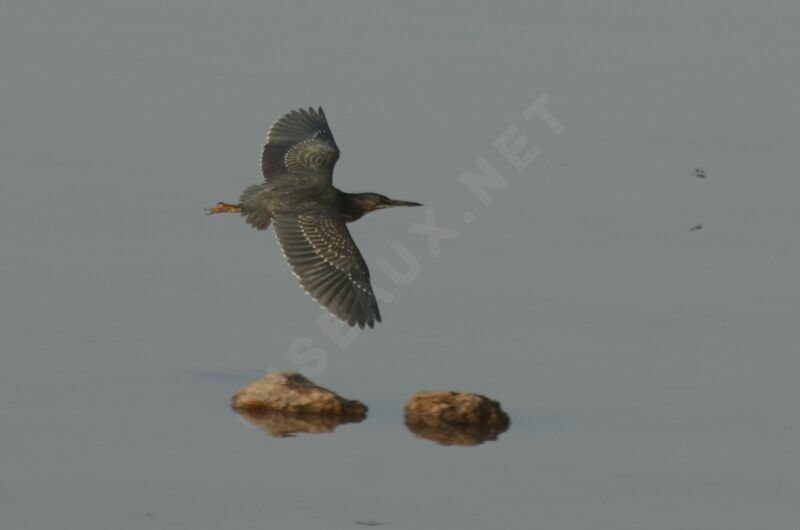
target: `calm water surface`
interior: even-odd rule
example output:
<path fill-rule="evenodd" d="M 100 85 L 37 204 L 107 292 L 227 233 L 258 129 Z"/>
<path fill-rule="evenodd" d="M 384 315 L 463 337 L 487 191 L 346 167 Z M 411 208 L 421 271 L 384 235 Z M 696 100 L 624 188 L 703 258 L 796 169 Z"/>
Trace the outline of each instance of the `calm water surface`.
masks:
<path fill-rule="evenodd" d="M 5 2 L 0 23 L 0 527 L 18 530 L 239 529 L 353 529 L 381 523 L 390 529 L 707 530 L 797 529 L 800 484 L 800 335 L 800 212 L 797 6 L 764 8 L 743 1 L 645 7 L 636 2 L 523 3 L 284 4 L 189 2 L 80 2 Z M 438 225 L 452 231 L 435 246 L 408 227 L 426 222 L 426 209 L 379 212 L 350 226 L 379 286 L 394 297 L 382 306 L 385 323 L 349 342 L 332 338 L 316 323 L 321 311 L 299 290 L 270 233 L 255 232 L 236 217 L 203 217 L 202 207 L 231 199 L 256 180 L 263 132 L 278 115 L 300 105 L 324 105 L 342 153 L 335 180 L 345 191 L 371 190 L 429 205 Z M 370 406 L 369 418 L 328 433 L 273 439 L 228 408 L 231 394 L 269 370 L 311 370 L 315 381 Z M 475 391 L 501 401 L 513 424 L 498 440 L 474 447 L 444 447 L 412 435 L 401 421 L 404 400 L 422 388 Z M 492 145 L 513 124 L 542 153 L 519 171 Z M 480 173 L 476 158 L 483 157 L 507 182 L 485 205 L 460 182 L 462 172 Z M 522 112 L 542 93 L 562 132 Z M 381 257 L 406 277 L 399 286 L 376 261 Z M 394 248 L 396 240 L 415 258 L 411 270 Z M 700 165 L 708 178 L 691 176 Z"/>

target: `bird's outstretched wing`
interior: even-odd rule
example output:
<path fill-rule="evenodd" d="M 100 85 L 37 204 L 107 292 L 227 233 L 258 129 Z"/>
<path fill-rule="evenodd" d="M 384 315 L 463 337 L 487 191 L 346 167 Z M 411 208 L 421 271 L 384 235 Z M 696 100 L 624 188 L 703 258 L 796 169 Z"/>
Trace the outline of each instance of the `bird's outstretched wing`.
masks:
<path fill-rule="evenodd" d="M 366 325 L 372 328 L 381 318 L 376 298 L 370 283 L 370 275 L 366 264 L 339 214 L 331 209 L 322 209 L 297 214 L 276 216 L 273 220 L 275 233 L 285 256 L 304 289 L 321 305 L 342 321 L 361 328 Z"/>
<path fill-rule="evenodd" d="M 272 125 L 267 135 L 267 140 L 262 153 L 262 172 L 267 182 L 280 177 L 294 177 L 303 180 L 317 180 L 330 183 L 334 166 L 340 154 L 321 106 L 317 111 L 312 108 L 291 111 L 283 116 Z"/>

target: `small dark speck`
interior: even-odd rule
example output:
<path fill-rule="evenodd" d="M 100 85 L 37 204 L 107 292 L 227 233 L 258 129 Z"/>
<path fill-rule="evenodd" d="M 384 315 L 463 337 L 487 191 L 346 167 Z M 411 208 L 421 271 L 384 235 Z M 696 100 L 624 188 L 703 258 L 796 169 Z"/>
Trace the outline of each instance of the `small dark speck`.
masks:
<path fill-rule="evenodd" d="M 373 527 L 382 526 L 388 523 L 370 520 L 367 521 L 355 521 L 356 524 L 364 526 Z"/>
<path fill-rule="evenodd" d="M 701 225 L 695 225 L 690 228 L 690 231 L 697 231 L 702 229 L 704 227 Z"/>
<path fill-rule="evenodd" d="M 692 175 L 698 178 L 702 178 L 702 179 L 706 178 L 706 173 L 704 169 L 699 167 L 692 172 Z"/>

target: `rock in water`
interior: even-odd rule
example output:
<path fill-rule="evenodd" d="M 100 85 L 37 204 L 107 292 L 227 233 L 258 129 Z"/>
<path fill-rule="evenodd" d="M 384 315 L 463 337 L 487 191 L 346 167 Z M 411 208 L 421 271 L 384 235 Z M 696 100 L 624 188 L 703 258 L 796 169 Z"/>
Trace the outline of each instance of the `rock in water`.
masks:
<path fill-rule="evenodd" d="M 499 434 L 506 431 L 511 421 L 498 402 L 481 395 L 448 391 L 419 391 L 405 405 L 405 421 L 410 430 L 420 437 L 430 439 L 444 445 L 477 445 L 487 440 L 495 440 Z"/>
<path fill-rule="evenodd" d="M 232 404 L 235 409 L 251 411 L 274 411 L 286 414 L 309 415 L 325 415 L 355 418 L 366 417 L 367 407 L 359 401 L 345 399 L 333 392 L 315 384 L 301 374 L 288 372 L 271 372 L 261 379 L 243 388 L 233 397 Z"/>

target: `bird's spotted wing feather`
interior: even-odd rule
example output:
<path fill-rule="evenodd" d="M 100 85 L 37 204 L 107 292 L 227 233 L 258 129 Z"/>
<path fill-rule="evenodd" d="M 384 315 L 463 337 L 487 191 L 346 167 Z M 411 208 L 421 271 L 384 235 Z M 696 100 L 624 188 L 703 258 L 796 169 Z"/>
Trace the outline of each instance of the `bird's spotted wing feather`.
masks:
<path fill-rule="evenodd" d="M 273 219 L 275 233 L 285 256 L 304 289 L 319 303 L 343 322 L 362 328 L 367 324 L 371 329 L 381 318 L 376 298 L 370 283 L 369 271 L 344 222 L 336 212 L 330 209 L 290 215 L 279 215 Z"/>
<path fill-rule="evenodd" d="M 335 142 L 322 108 L 309 110 L 295 110 L 283 116 L 273 124 L 268 133 L 267 140 L 262 153 L 262 172 L 267 182 L 280 177 L 297 178 L 304 180 L 318 180 L 330 183 L 334 166 L 339 157 L 340 152 Z"/>

